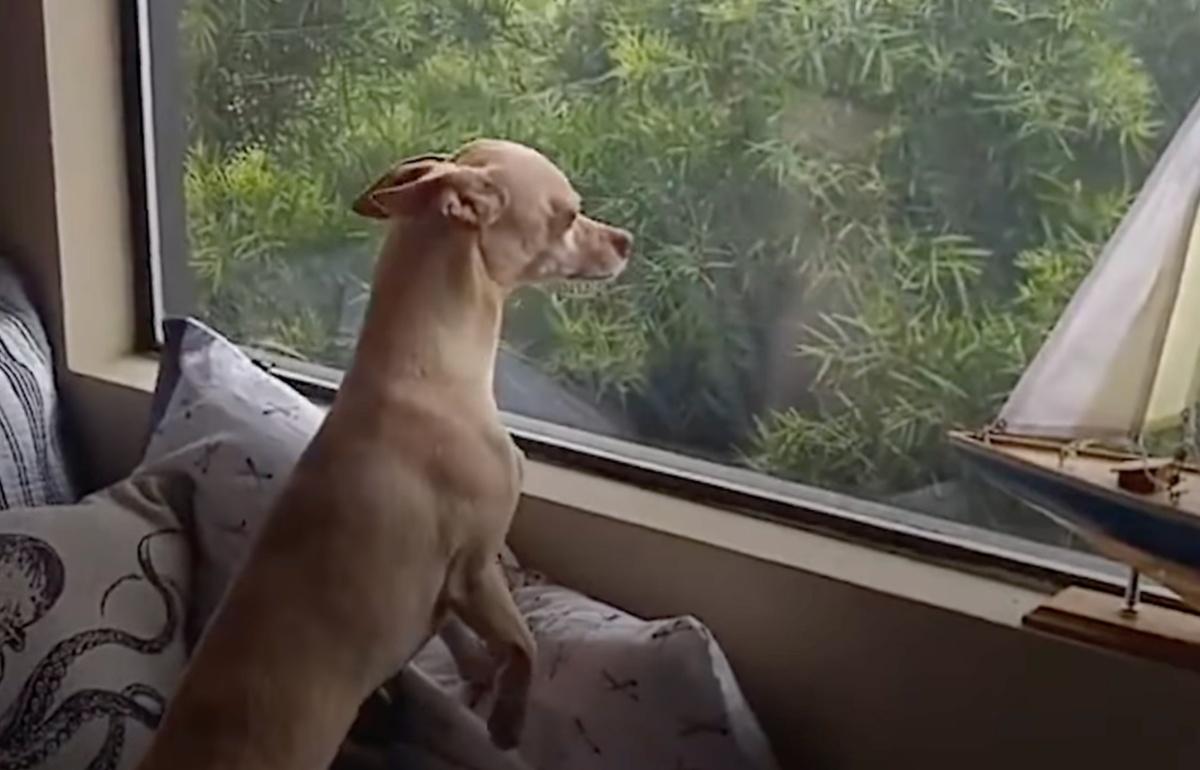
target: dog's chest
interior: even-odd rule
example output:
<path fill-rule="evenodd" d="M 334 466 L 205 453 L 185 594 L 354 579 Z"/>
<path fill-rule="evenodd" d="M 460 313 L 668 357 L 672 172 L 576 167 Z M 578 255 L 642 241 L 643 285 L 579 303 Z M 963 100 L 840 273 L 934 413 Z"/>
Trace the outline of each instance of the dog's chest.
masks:
<path fill-rule="evenodd" d="M 452 447 L 440 450 L 435 449 L 431 470 L 435 487 L 460 496 L 473 505 L 481 505 L 490 510 L 510 512 L 516 505 L 520 493 L 521 481 L 520 454 L 505 430 L 501 428 L 466 437 L 452 443 Z"/>

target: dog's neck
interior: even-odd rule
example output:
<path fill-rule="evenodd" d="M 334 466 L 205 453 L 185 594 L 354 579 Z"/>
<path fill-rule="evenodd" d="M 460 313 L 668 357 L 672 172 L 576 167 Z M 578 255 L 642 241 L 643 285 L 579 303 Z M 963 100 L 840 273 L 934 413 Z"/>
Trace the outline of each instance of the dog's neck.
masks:
<path fill-rule="evenodd" d="M 506 292 L 489 277 L 481 254 L 477 234 L 469 229 L 447 227 L 444 222 L 426 223 L 412 221 L 393 224 L 376 266 L 373 287 L 358 344 L 355 362 L 343 383 L 370 383 L 387 388 L 419 380 L 450 391 L 463 390 L 494 405 L 493 376 Z"/>

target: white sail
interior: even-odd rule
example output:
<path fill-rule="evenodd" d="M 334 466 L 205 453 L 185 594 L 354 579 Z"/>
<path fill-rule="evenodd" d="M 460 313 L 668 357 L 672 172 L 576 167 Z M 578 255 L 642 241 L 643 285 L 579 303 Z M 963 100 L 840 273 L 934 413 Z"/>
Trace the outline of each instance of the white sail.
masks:
<path fill-rule="evenodd" d="M 1195 401 L 1200 370 L 1200 230 L 1197 207 L 1200 202 L 1200 106 L 1198 102 L 1171 141 L 1130 210 L 1001 411 L 1000 419 L 1006 432 L 1043 437 L 1113 439 L 1140 435 L 1144 429 L 1177 422 L 1185 409 Z"/>
<path fill-rule="evenodd" d="M 1178 292 L 1167 328 L 1156 374 L 1143 421 L 1143 428 L 1154 429 L 1177 424 L 1181 415 L 1196 404 L 1200 388 L 1200 211 L 1194 219 L 1187 253 L 1179 280 Z"/>

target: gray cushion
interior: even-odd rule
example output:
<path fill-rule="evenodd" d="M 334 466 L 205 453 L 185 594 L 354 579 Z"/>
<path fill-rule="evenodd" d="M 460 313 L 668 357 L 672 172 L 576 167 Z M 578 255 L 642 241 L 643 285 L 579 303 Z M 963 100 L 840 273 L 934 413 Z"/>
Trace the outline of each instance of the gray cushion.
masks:
<path fill-rule="evenodd" d="M 55 385 L 52 354 L 44 329 L 17 276 L 8 264 L 0 259 L 0 509 L 52 505 L 74 502 L 78 496 L 69 474 L 60 433 L 60 407 Z"/>
<path fill-rule="evenodd" d="M 250 544 L 292 468 L 324 417 L 324 412 L 285 383 L 260 369 L 237 346 L 195 320 L 169 319 L 164 322 L 165 343 L 152 412 L 152 431 L 141 467 L 182 471 L 195 481 L 194 522 L 198 563 L 196 594 L 191 611 L 190 628 L 193 637 L 211 615 L 248 550 Z"/>

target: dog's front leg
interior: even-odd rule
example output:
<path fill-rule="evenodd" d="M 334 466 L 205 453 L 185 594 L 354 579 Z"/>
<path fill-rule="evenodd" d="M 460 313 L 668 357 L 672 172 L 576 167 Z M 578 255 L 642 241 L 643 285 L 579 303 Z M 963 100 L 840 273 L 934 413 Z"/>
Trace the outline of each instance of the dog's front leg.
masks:
<path fill-rule="evenodd" d="M 464 596 L 458 598 L 453 608 L 462 620 L 486 642 L 492 655 L 500 663 L 496 696 L 488 725 L 493 742 L 502 749 L 511 749 L 518 745 L 524 721 L 533 674 L 535 642 L 509 591 L 504 574 L 498 562 L 490 560 L 478 574 L 466 576 Z"/>
<path fill-rule="evenodd" d="M 379 734 L 366 741 L 348 741 L 343 747 L 338 760 L 329 770 L 395 770 L 412 767 L 466 770 L 531 770 L 518 754 L 497 751 L 480 718 L 441 689 L 427 674 L 410 664 L 388 682 L 393 704 L 381 715 Z"/>
<path fill-rule="evenodd" d="M 438 633 L 454 660 L 460 674 L 468 686 L 468 705 L 473 709 L 480 700 L 492 687 L 498 668 L 496 660 L 491 656 L 483 643 L 457 615 L 451 613 L 441 627 Z"/>

